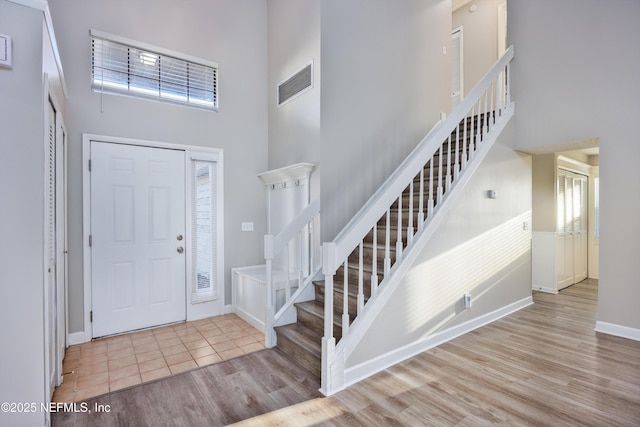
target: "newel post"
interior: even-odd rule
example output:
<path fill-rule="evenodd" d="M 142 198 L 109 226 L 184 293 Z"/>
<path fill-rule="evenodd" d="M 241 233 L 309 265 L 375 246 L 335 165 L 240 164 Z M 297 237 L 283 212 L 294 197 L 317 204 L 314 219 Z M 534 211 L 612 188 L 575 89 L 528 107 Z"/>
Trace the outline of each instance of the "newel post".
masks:
<path fill-rule="evenodd" d="M 274 235 L 264 235 L 264 254 L 266 265 L 266 305 L 265 328 L 265 346 L 270 349 L 276 345 L 276 337 L 274 329 L 275 311 L 272 270 L 272 262 L 275 255 L 274 252 Z"/>
<path fill-rule="evenodd" d="M 331 367 L 335 359 L 335 350 L 336 342 L 333 333 L 333 277 L 337 271 L 336 258 L 336 244 L 332 242 L 322 244 L 323 258 L 323 274 L 325 275 L 324 290 L 324 335 L 322 339 L 321 380 L 321 390 L 326 396 L 331 390 Z"/>

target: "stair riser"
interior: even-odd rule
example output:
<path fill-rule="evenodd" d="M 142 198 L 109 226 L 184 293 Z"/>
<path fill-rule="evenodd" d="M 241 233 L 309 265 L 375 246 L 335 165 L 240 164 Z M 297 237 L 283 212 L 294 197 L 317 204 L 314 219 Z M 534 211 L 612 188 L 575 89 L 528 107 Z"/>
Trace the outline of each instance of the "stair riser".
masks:
<path fill-rule="evenodd" d="M 320 340 L 324 334 L 324 317 L 319 317 L 305 310 L 297 309 L 297 317 L 298 323 L 306 327 L 316 333 Z M 342 337 L 342 329 L 340 323 L 341 319 L 334 319 L 334 336 L 337 340 Z"/>
<path fill-rule="evenodd" d="M 277 347 L 303 367 L 319 377 L 321 374 L 321 362 L 320 358 L 309 352 L 305 349 L 285 336 L 283 335 L 278 335 L 277 340 Z"/>

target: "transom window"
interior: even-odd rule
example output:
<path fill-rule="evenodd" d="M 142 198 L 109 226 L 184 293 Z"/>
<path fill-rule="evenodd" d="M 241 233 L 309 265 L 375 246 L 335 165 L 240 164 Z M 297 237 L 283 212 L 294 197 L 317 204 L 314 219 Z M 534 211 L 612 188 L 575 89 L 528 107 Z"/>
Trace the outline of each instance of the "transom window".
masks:
<path fill-rule="evenodd" d="M 129 40 L 95 30 L 91 30 L 92 64 L 92 89 L 99 92 L 125 95 L 185 105 L 218 111 L 217 85 L 218 81 L 218 67 L 215 63 L 142 43 Z"/>

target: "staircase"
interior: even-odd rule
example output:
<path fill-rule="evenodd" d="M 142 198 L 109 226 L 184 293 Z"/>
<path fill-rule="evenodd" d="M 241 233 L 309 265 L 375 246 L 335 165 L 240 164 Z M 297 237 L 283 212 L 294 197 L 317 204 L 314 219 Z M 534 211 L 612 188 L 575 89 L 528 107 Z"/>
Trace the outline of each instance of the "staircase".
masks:
<path fill-rule="evenodd" d="M 276 348 L 284 353 L 301 366 L 318 376 L 321 374 L 321 345 L 324 329 L 325 281 L 314 281 L 315 300 L 294 303 L 298 321 L 292 324 L 275 327 L 277 338 Z M 390 208 L 388 235 L 386 214 L 378 220 L 375 232 L 371 230 L 363 241 L 362 245 L 355 248 L 348 257 L 347 270 L 347 300 L 350 326 L 358 310 L 360 252 L 362 249 L 363 291 L 363 305 L 368 301 L 375 286 L 370 285 L 373 276 L 373 259 L 381 260 L 386 258 L 385 250 L 389 248 L 390 268 L 398 261 L 396 248 L 398 243 L 398 200 Z M 490 117 L 480 116 L 465 118 L 442 145 L 442 150 L 434 154 L 434 161 L 423 168 L 422 176 L 432 178 L 423 184 L 422 201 L 430 199 L 438 192 L 438 177 L 446 176 L 464 161 L 474 137 L 470 133 L 464 138 L 460 130 L 464 129 L 466 120 L 467 129 L 482 127 Z M 345 266 L 341 266 L 334 277 L 333 298 L 334 313 L 333 330 L 337 343 L 342 336 L 342 310 L 344 303 Z M 402 193 L 402 206 L 413 206 L 412 211 L 402 210 L 402 224 L 418 224 L 420 213 L 420 193 L 413 190 L 408 186 Z M 403 250 L 408 246 L 408 233 L 403 232 L 401 242 Z M 421 174 L 417 174 L 413 181 L 413 188 L 420 188 Z M 384 273 L 377 273 L 377 283 L 383 282 Z M 434 201 L 433 210 L 438 205 Z M 442 164 L 439 160 L 442 151 Z"/>
<path fill-rule="evenodd" d="M 267 329 L 267 346 L 275 346 L 298 364 L 321 377 L 321 392 L 330 395 L 346 387 L 345 362 L 373 323 L 384 304 L 402 282 L 403 278 L 431 237 L 512 116 L 514 108 L 510 99 L 509 74 L 513 51 L 511 46 L 445 121 L 438 122 L 433 128 L 333 240 L 322 244 L 322 265 L 323 281 L 311 280 L 317 277 L 317 272 L 305 279 L 305 285 L 313 284 L 314 295 L 287 295 L 286 305 L 275 314 L 270 302 Z M 279 249 L 269 249 L 268 241 L 286 241 L 290 238 L 269 237 L 265 242 L 265 253 L 275 254 Z M 374 374 L 368 369 L 358 372 L 358 379 Z M 308 222 L 308 216 L 297 221 L 299 225 Z"/>

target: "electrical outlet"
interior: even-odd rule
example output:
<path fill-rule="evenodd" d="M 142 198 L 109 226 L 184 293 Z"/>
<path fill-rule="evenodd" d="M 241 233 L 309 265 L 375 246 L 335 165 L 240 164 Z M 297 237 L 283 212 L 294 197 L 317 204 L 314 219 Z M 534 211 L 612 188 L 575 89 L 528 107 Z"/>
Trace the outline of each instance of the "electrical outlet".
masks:
<path fill-rule="evenodd" d="M 253 222 L 242 222 L 241 226 L 241 230 L 244 231 L 248 232 L 254 230 L 254 226 Z"/>
<path fill-rule="evenodd" d="M 464 308 L 467 309 L 471 308 L 472 304 L 472 297 L 470 293 L 468 293 L 464 295 Z"/>

